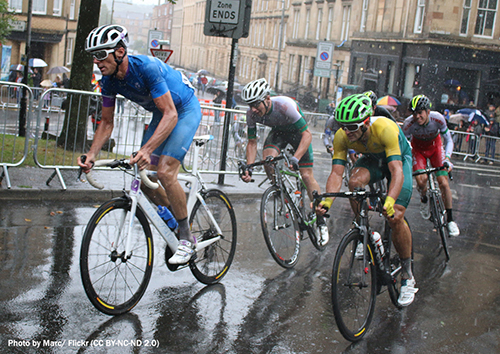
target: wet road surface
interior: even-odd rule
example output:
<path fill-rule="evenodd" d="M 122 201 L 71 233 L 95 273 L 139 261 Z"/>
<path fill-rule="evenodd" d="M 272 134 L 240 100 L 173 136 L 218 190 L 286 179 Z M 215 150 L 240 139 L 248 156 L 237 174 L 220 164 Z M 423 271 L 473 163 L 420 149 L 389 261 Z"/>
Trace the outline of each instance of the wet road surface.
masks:
<path fill-rule="evenodd" d="M 79 248 L 85 226 L 95 209 L 95 205 L 57 202 L 5 202 L 0 205 L 0 287 L 0 353 L 340 353 L 500 353 L 500 234 L 498 226 L 500 199 L 500 173 L 495 169 L 456 169 L 451 186 L 454 193 L 454 215 L 461 229 L 461 235 L 449 241 L 451 260 L 445 265 L 438 237 L 431 224 L 420 217 L 415 189 L 407 214 L 413 232 L 415 259 L 415 274 L 419 291 L 413 304 L 400 312 L 392 305 L 386 292 L 378 296 L 375 315 L 368 334 L 360 343 L 352 344 L 343 339 L 337 329 L 331 308 L 330 291 L 332 262 L 340 237 L 349 227 L 352 215 L 346 201 L 336 200 L 329 223 L 331 240 L 326 250 L 319 254 L 306 239 L 302 244 L 299 262 L 293 270 L 284 270 L 273 261 L 264 242 L 259 221 L 260 199 L 233 200 L 238 222 L 238 245 L 234 263 L 221 284 L 207 287 L 197 282 L 188 269 L 172 273 L 166 268 L 163 254 L 164 242 L 155 235 L 155 265 L 150 283 L 145 295 L 130 314 L 114 318 L 101 314 L 89 302 L 82 288 L 79 271 Z M 321 175 L 319 181 L 327 180 Z"/>

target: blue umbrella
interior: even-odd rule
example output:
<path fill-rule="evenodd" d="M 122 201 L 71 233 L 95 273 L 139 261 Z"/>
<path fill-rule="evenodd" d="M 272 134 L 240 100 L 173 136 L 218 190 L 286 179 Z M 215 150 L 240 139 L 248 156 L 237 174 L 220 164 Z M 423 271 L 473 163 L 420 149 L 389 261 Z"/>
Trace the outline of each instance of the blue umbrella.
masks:
<path fill-rule="evenodd" d="M 444 84 L 448 86 L 461 86 L 461 84 L 458 80 L 452 79 L 445 81 L 445 83 Z"/>
<path fill-rule="evenodd" d="M 458 109 L 456 113 L 468 115 L 469 116 L 468 121 L 471 122 L 474 120 L 478 120 L 479 123 L 489 125 L 489 121 L 488 120 L 483 114 L 481 111 L 475 108 L 465 108 L 461 109 Z"/>

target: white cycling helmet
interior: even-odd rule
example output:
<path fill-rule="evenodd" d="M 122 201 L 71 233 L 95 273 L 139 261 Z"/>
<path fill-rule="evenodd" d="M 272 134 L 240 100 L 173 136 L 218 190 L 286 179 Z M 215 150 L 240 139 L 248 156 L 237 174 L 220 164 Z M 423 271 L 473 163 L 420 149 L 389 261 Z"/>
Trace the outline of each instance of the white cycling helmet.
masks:
<path fill-rule="evenodd" d="M 128 32 L 126 28 L 122 26 L 118 25 L 103 25 L 92 30 L 88 36 L 85 42 L 85 50 L 88 52 L 93 52 L 98 50 L 107 49 L 114 49 L 121 43 L 126 49 L 129 43 Z"/>
<path fill-rule="evenodd" d="M 263 101 L 270 92 L 270 86 L 264 78 L 262 78 L 250 82 L 242 89 L 241 97 L 247 104 L 251 104 L 255 102 Z"/>

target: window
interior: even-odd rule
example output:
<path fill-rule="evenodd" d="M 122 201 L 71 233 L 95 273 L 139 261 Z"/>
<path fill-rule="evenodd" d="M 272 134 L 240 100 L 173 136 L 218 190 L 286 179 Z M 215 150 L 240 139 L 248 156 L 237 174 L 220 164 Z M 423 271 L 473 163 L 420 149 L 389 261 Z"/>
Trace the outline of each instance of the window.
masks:
<path fill-rule="evenodd" d="M 362 8 L 361 21 L 360 28 L 360 32 L 365 32 L 366 30 L 366 26 L 368 10 L 368 4 L 369 0 L 363 0 Z"/>
<path fill-rule="evenodd" d="M 294 12 L 294 17 L 293 30 L 292 37 L 293 39 L 297 39 L 298 37 L 299 26 L 300 16 L 300 11 L 299 9 L 295 9 Z"/>
<path fill-rule="evenodd" d="M 475 28 L 475 35 L 481 36 L 492 37 L 496 14 L 497 4 L 497 0 L 479 0 L 478 9 Z"/>
<path fill-rule="evenodd" d="M 306 12 L 306 24 L 304 36 L 304 39 L 307 39 L 308 37 L 309 28 L 310 24 L 310 9 L 307 9 Z"/>
<path fill-rule="evenodd" d="M 61 16 L 61 4 L 62 0 L 54 0 L 53 9 L 53 15 L 56 16 Z"/>
<path fill-rule="evenodd" d="M 71 0 L 70 7 L 69 18 L 70 20 L 74 20 L 75 18 L 75 0 Z"/>
<path fill-rule="evenodd" d="M 73 50 L 74 38 L 68 38 L 67 40 L 66 59 L 66 65 L 70 65 L 72 62 L 72 54 Z"/>
<path fill-rule="evenodd" d="M 333 22 L 333 7 L 329 7 L 328 14 L 328 23 L 327 27 L 326 40 L 330 40 L 331 38 L 331 34 Z"/>
<path fill-rule="evenodd" d="M 9 9 L 15 10 L 17 12 L 21 12 L 22 10 L 22 0 L 9 0 Z"/>
<path fill-rule="evenodd" d="M 266 23 L 263 24 L 262 40 L 262 47 L 265 47 L 265 43 L 266 31 Z"/>
<path fill-rule="evenodd" d="M 272 48 L 276 48 L 276 47 L 278 36 L 277 29 L 278 31 L 278 23 L 276 22 L 274 22 L 273 39 L 273 41 Z"/>
<path fill-rule="evenodd" d="M 466 35 L 468 32 L 469 19 L 471 8 L 471 0 L 464 0 L 463 11 L 461 24 L 460 33 L 462 35 Z"/>
<path fill-rule="evenodd" d="M 323 14 L 323 10 L 322 9 L 318 9 L 318 19 L 317 24 L 316 35 L 315 39 L 318 40 L 320 39 L 321 31 L 322 18 Z"/>
<path fill-rule="evenodd" d="M 46 14 L 46 0 L 33 0 L 32 6 L 32 12 L 35 14 Z"/>
<path fill-rule="evenodd" d="M 422 29 L 424 17 L 425 7 L 425 0 L 418 0 L 417 9 L 415 18 L 414 33 L 422 33 Z"/>
<path fill-rule="evenodd" d="M 349 37 L 349 28 L 350 22 L 351 6 L 349 5 L 345 5 L 347 6 L 343 6 L 343 16 L 342 20 L 341 37 L 341 41 L 347 40 Z"/>

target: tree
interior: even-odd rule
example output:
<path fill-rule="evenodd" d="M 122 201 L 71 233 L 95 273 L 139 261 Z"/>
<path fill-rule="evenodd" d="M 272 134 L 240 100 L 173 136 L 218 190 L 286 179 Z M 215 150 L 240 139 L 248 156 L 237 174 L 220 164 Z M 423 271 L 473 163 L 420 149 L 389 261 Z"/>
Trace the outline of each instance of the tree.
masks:
<path fill-rule="evenodd" d="M 74 54 L 73 56 L 70 88 L 78 90 L 91 91 L 91 83 L 93 64 L 92 56 L 85 51 L 85 40 L 91 30 L 98 26 L 99 17 L 95 15 L 95 8 L 100 9 L 101 4 L 101 0 L 81 0 Z M 66 108 L 65 121 L 69 120 L 69 124 L 65 124 L 60 136 L 67 137 L 66 141 L 69 148 L 76 148 L 82 151 L 86 151 L 86 127 L 88 118 L 86 116 L 88 101 L 82 100 L 81 104 L 72 104 Z M 68 95 L 66 102 L 71 102 L 72 95 Z"/>
<path fill-rule="evenodd" d="M 13 13 L 8 11 L 8 0 L 0 0 L 0 15 L 1 13 L 0 22 L 0 42 L 1 44 L 10 33 L 11 31 L 11 26 L 9 22 L 10 20 L 14 20 L 15 19 L 13 15 Z"/>

